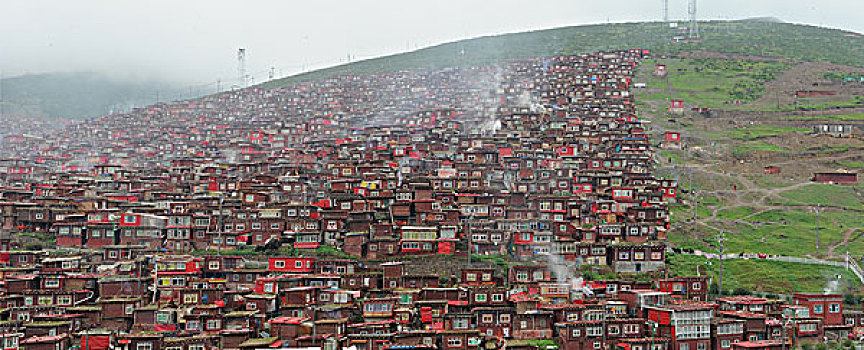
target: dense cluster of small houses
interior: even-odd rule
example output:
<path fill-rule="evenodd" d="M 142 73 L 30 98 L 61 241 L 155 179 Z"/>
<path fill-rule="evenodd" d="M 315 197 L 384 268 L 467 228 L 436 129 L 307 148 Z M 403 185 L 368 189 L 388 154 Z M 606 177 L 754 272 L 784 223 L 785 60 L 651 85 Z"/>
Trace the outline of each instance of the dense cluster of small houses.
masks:
<path fill-rule="evenodd" d="M 648 282 L 625 280 L 588 281 L 579 291 L 556 281 L 546 265 L 514 265 L 501 275 L 492 267 L 464 266 L 448 285 L 442 285 L 438 276 L 408 274 L 405 262 L 368 263 L 347 259 L 319 259 L 304 257 L 270 257 L 266 267 L 247 268 L 243 257 L 220 255 L 202 257 L 148 254 L 142 247 L 115 247 L 105 250 L 94 272 L 84 256 L 50 257 L 39 252 L 7 252 L 11 266 L 3 270 L 1 339 L 5 349 L 67 350 L 74 344 L 87 349 L 168 350 L 237 349 L 289 349 L 306 348 L 384 350 L 413 349 L 538 349 L 537 340 L 554 340 L 562 349 L 650 349 L 663 350 L 784 349 L 801 342 L 820 342 L 827 337 L 840 340 L 864 327 L 864 313 L 843 311 L 842 297 L 837 294 L 795 294 L 793 303 L 750 296 L 718 298 L 709 302 L 707 277 L 677 277 Z"/>
<path fill-rule="evenodd" d="M 42 134 L 55 132 L 64 127 L 73 124 L 75 121 L 71 119 L 42 117 L 29 114 L 10 114 L 0 108 L 0 136 L 7 141 L 12 140 L 23 140 L 29 138 L 37 138 Z"/>
<path fill-rule="evenodd" d="M 553 340 L 563 349 L 693 350 L 780 349 L 801 341 L 843 338 L 864 326 L 862 315 L 844 311 L 840 296 L 797 294 L 794 303 L 750 297 L 729 297 L 709 301 L 707 277 L 681 277 L 642 282 L 635 278 L 586 281 L 574 275 L 573 265 L 600 265 L 628 277 L 664 270 L 669 216 L 667 203 L 677 197 L 676 181 L 656 178 L 651 172 L 655 159 L 646 124 L 638 115 L 629 89 L 634 68 L 647 51 L 633 50 L 512 61 L 486 66 L 338 77 L 273 89 L 251 88 L 138 109 L 130 113 L 106 116 L 41 135 L 6 135 L 2 148 L 15 157 L 0 159 L 0 284 L 0 333 L 3 349 L 66 350 L 73 346 L 89 350 L 179 350 L 307 348 L 373 350 L 445 350 L 538 348 L 538 340 Z M 426 256 L 456 260 L 473 256 L 505 256 L 516 262 L 505 269 L 467 263 L 451 276 L 416 271 L 406 261 Z M 36 237 L 51 237 L 52 250 L 29 249 Z M 321 251 L 338 252 L 343 259 L 321 258 Z M 254 248 L 265 254 L 241 256 Z"/>

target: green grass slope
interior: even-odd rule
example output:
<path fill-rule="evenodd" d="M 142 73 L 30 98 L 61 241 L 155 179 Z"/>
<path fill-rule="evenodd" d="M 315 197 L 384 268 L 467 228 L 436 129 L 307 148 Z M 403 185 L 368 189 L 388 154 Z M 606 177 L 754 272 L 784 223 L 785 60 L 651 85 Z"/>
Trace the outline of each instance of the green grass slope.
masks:
<path fill-rule="evenodd" d="M 735 54 L 772 56 L 813 61 L 822 61 L 864 67 L 864 38 L 859 34 L 847 31 L 804 25 L 764 21 L 744 20 L 740 21 L 713 21 L 700 23 L 700 31 L 704 40 L 700 43 L 686 43 L 672 44 L 669 39 L 675 35 L 675 30 L 660 22 L 606 24 L 566 27 L 535 31 L 482 37 L 443 44 L 405 53 L 360 61 L 305 73 L 264 83 L 263 87 L 275 87 L 307 80 L 314 80 L 344 74 L 368 74 L 416 69 L 430 69 L 477 64 L 486 64 L 508 59 L 578 53 L 609 49 L 646 48 L 660 53 L 667 52 L 674 54 L 686 51 L 710 51 Z"/>
<path fill-rule="evenodd" d="M 838 282 L 833 292 L 845 292 L 859 289 L 862 285 L 852 272 L 840 267 L 791 263 L 768 260 L 724 260 L 722 264 L 723 272 L 723 290 L 726 294 L 737 291 L 790 294 L 794 292 L 820 293 L 828 291 L 834 281 Z M 705 276 L 709 276 L 713 284 L 717 284 L 720 277 L 720 263 L 717 259 L 709 260 L 703 257 L 674 254 L 670 254 L 667 263 L 670 269 L 678 275 L 694 276 L 698 273 Z"/>

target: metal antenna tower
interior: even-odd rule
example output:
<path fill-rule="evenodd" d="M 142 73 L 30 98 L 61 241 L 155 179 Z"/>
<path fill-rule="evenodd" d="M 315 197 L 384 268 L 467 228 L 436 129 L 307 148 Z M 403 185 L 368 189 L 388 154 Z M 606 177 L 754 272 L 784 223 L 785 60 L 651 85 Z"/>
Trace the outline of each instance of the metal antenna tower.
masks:
<path fill-rule="evenodd" d="M 237 63 L 238 83 L 242 89 L 243 88 L 247 87 L 247 83 L 248 83 L 247 79 L 246 68 L 246 52 L 245 48 L 239 48 L 237 54 Z"/>
<path fill-rule="evenodd" d="M 696 0 L 689 0 L 688 6 L 689 26 L 689 39 L 699 39 L 698 24 L 696 18 Z"/>
<path fill-rule="evenodd" d="M 668 23 L 669 21 L 669 0 L 662 0 L 663 6 L 663 21 L 664 23 Z"/>

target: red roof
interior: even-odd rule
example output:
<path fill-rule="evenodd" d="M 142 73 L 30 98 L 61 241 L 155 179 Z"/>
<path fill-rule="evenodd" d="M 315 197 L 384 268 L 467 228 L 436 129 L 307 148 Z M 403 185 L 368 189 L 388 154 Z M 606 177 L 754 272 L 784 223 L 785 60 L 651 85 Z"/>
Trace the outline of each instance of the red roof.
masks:
<path fill-rule="evenodd" d="M 300 324 L 309 320 L 311 319 L 307 317 L 290 317 L 284 316 L 286 317 L 277 317 L 270 321 L 270 323 L 283 324 Z"/>
<path fill-rule="evenodd" d="M 45 336 L 41 337 L 35 336 L 21 341 L 22 344 L 40 343 L 45 342 L 52 342 L 61 340 L 67 337 L 65 333 L 53 336 Z"/>
<path fill-rule="evenodd" d="M 80 317 L 84 314 L 45 314 L 43 315 L 35 315 L 32 317 L 37 318 L 69 318 Z"/>
<path fill-rule="evenodd" d="M 750 318 L 767 318 L 767 314 L 758 313 L 743 311 L 731 311 L 726 310 L 722 311 L 717 311 L 718 314 L 734 316 L 738 316 Z"/>
<path fill-rule="evenodd" d="M 784 341 L 780 340 L 763 340 L 754 342 L 748 341 L 742 341 L 735 343 L 735 346 L 749 348 L 763 348 L 769 346 L 783 345 Z M 791 339 L 785 343 L 790 345 Z"/>
<path fill-rule="evenodd" d="M 373 322 L 362 323 L 350 324 L 347 326 L 352 327 L 368 326 L 375 325 L 386 325 L 395 322 L 395 320 L 391 319 L 386 320 Z"/>
<path fill-rule="evenodd" d="M 294 248 L 299 249 L 315 249 L 319 247 L 321 243 L 317 242 L 295 242 L 294 244 Z"/>

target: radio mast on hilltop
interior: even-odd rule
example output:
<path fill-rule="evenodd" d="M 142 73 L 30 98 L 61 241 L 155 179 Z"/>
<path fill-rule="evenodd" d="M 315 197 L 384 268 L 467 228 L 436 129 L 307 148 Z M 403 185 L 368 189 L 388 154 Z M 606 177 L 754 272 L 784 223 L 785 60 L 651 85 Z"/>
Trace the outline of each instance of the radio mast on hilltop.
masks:
<path fill-rule="evenodd" d="M 699 39 L 698 24 L 696 18 L 696 0 L 689 0 L 688 6 L 688 10 L 689 22 L 690 22 L 688 30 L 689 30 L 689 39 Z"/>
<path fill-rule="evenodd" d="M 662 0 L 663 10 L 663 21 L 664 23 L 668 23 L 669 21 L 669 0 Z"/>
<path fill-rule="evenodd" d="M 237 54 L 237 70 L 238 78 L 237 76 L 238 83 L 241 88 L 246 88 L 248 84 L 248 78 L 246 72 L 246 52 L 245 48 L 239 48 Z"/>

